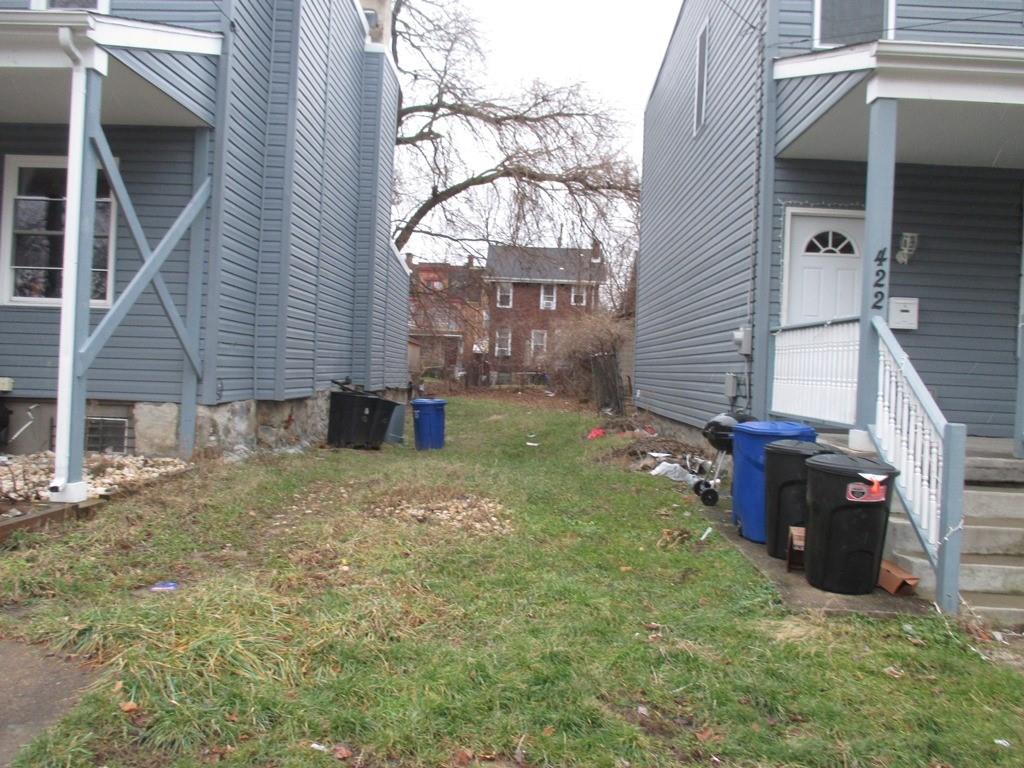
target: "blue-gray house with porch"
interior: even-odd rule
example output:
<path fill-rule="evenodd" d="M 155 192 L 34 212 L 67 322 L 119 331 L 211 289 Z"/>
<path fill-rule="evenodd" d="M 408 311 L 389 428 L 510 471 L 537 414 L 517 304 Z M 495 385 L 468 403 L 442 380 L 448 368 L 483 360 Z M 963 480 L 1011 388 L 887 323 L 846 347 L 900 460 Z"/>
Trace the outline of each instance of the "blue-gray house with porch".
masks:
<path fill-rule="evenodd" d="M 6 451 L 56 449 L 55 498 L 82 498 L 81 455 L 85 446 L 168 454 L 315 440 L 324 424 L 324 402 L 332 380 L 347 378 L 369 391 L 404 386 L 407 378 L 408 272 L 390 242 L 394 136 L 399 86 L 387 47 L 373 41 L 369 22 L 387 24 L 386 13 L 368 15 L 355 0 L 0 0 L 0 378 Z"/>
<path fill-rule="evenodd" d="M 903 511 L 890 526 L 890 557 L 922 575 L 922 589 L 951 611 L 962 597 L 1002 621 L 1024 622 L 1024 512 L 1019 488 L 1024 475 L 1024 380 L 1022 368 L 1022 246 L 1024 223 L 1024 6 L 1015 0 L 685 0 L 646 111 L 634 396 L 639 407 L 683 425 L 694 426 L 733 406 L 762 417 L 796 417 L 831 432 L 849 448 L 876 452 L 900 469 L 899 496 Z"/>

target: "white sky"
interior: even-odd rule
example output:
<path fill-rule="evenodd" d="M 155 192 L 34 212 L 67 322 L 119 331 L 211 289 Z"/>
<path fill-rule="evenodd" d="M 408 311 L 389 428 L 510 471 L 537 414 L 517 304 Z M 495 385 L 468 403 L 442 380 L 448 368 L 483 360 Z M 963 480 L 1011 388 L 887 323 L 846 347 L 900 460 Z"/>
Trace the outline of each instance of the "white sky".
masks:
<path fill-rule="evenodd" d="M 626 125 L 624 139 L 638 166 L 641 160 L 643 112 L 677 16 L 682 0 L 647 0 L 642 3 L 600 0 L 466 0 L 466 4 L 478 19 L 487 52 L 488 76 L 504 92 L 538 78 L 553 85 L 584 84 L 592 96 L 612 108 Z"/>

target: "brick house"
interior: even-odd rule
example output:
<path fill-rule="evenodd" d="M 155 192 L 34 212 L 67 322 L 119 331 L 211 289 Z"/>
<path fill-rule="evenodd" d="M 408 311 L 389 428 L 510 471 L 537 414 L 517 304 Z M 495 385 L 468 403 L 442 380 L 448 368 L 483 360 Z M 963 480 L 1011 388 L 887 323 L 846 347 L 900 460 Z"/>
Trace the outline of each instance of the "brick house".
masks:
<path fill-rule="evenodd" d="M 544 372 L 544 359 L 561 325 L 584 314 L 594 312 L 600 305 L 600 290 L 606 279 L 606 267 L 599 245 L 589 249 L 492 246 L 488 250 L 487 265 L 484 274 L 488 323 L 488 347 L 492 370 L 500 375 Z"/>
<path fill-rule="evenodd" d="M 415 376 L 426 370 L 435 371 L 445 378 L 462 371 L 475 350 L 482 351 L 486 343 L 483 269 L 471 261 L 464 265 L 441 263 L 410 263 L 412 274 L 410 289 L 410 337 L 420 344 L 418 369 L 410 372 Z"/>

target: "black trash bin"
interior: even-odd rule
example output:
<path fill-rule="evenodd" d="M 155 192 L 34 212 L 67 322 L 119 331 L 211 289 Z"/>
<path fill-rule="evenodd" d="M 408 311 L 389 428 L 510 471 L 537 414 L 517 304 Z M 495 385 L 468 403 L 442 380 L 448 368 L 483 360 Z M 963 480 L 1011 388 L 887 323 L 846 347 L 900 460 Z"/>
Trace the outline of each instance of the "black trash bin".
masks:
<path fill-rule="evenodd" d="M 771 442 L 765 449 L 765 484 L 766 546 L 770 556 L 785 560 L 787 553 L 789 528 L 793 526 L 802 527 L 806 525 L 806 492 L 807 474 L 806 461 L 813 456 L 835 453 L 833 448 L 813 442 L 789 439 Z"/>
<path fill-rule="evenodd" d="M 890 465 L 879 461 L 840 454 L 819 455 L 807 460 L 807 520 L 804 558 L 806 578 L 811 585 L 827 591 L 845 594 L 868 594 L 876 585 L 881 562 L 893 490 L 892 485 L 898 471 Z"/>
<path fill-rule="evenodd" d="M 379 448 L 384 440 L 391 417 L 397 403 L 372 394 L 349 391 L 336 391 L 331 393 L 328 423 L 328 444 L 333 447 L 366 448 L 374 449 Z"/>

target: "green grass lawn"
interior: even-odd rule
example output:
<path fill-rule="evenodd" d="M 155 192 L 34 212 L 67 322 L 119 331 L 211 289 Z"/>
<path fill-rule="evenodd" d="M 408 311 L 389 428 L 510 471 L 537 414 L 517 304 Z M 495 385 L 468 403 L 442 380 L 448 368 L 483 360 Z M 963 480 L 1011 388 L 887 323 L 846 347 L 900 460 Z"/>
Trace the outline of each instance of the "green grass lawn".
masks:
<path fill-rule="evenodd" d="M 702 512 L 663 480 L 629 473 L 600 459 L 617 441 L 584 442 L 593 417 L 480 399 L 454 399 L 448 407 L 449 448 L 429 455 L 394 446 L 378 452 L 321 451 L 210 466 L 110 505 L 94 521 L 16 538 L 0 556 L 0 597 L 25 609 L 0 619 L 0 630 L 103 663 L 104 678 L 71 715 L 23 751 L 16 766 L 328 766 L 341 764 L 309 743 L 344 744 L 355 754 L 343 764 L 404 767 L 466 764 L 470 750 L 486 765 L 569 766 L 918 766 L 1024 766 L 1024 677 L 980 658 L 966 637 L 937 617 L 888 621 L 789 614 L 771 587 L 716 533 L 701 544 Z M 454 525 L 418 520 L 401 510 L 463 498 L 494 500 L 504 509 Z M 166 578 L 182 582 L 177 593 L 152 595 L 140 588 Z M 693 533 L 659 546 L 664 528 Z"/>

